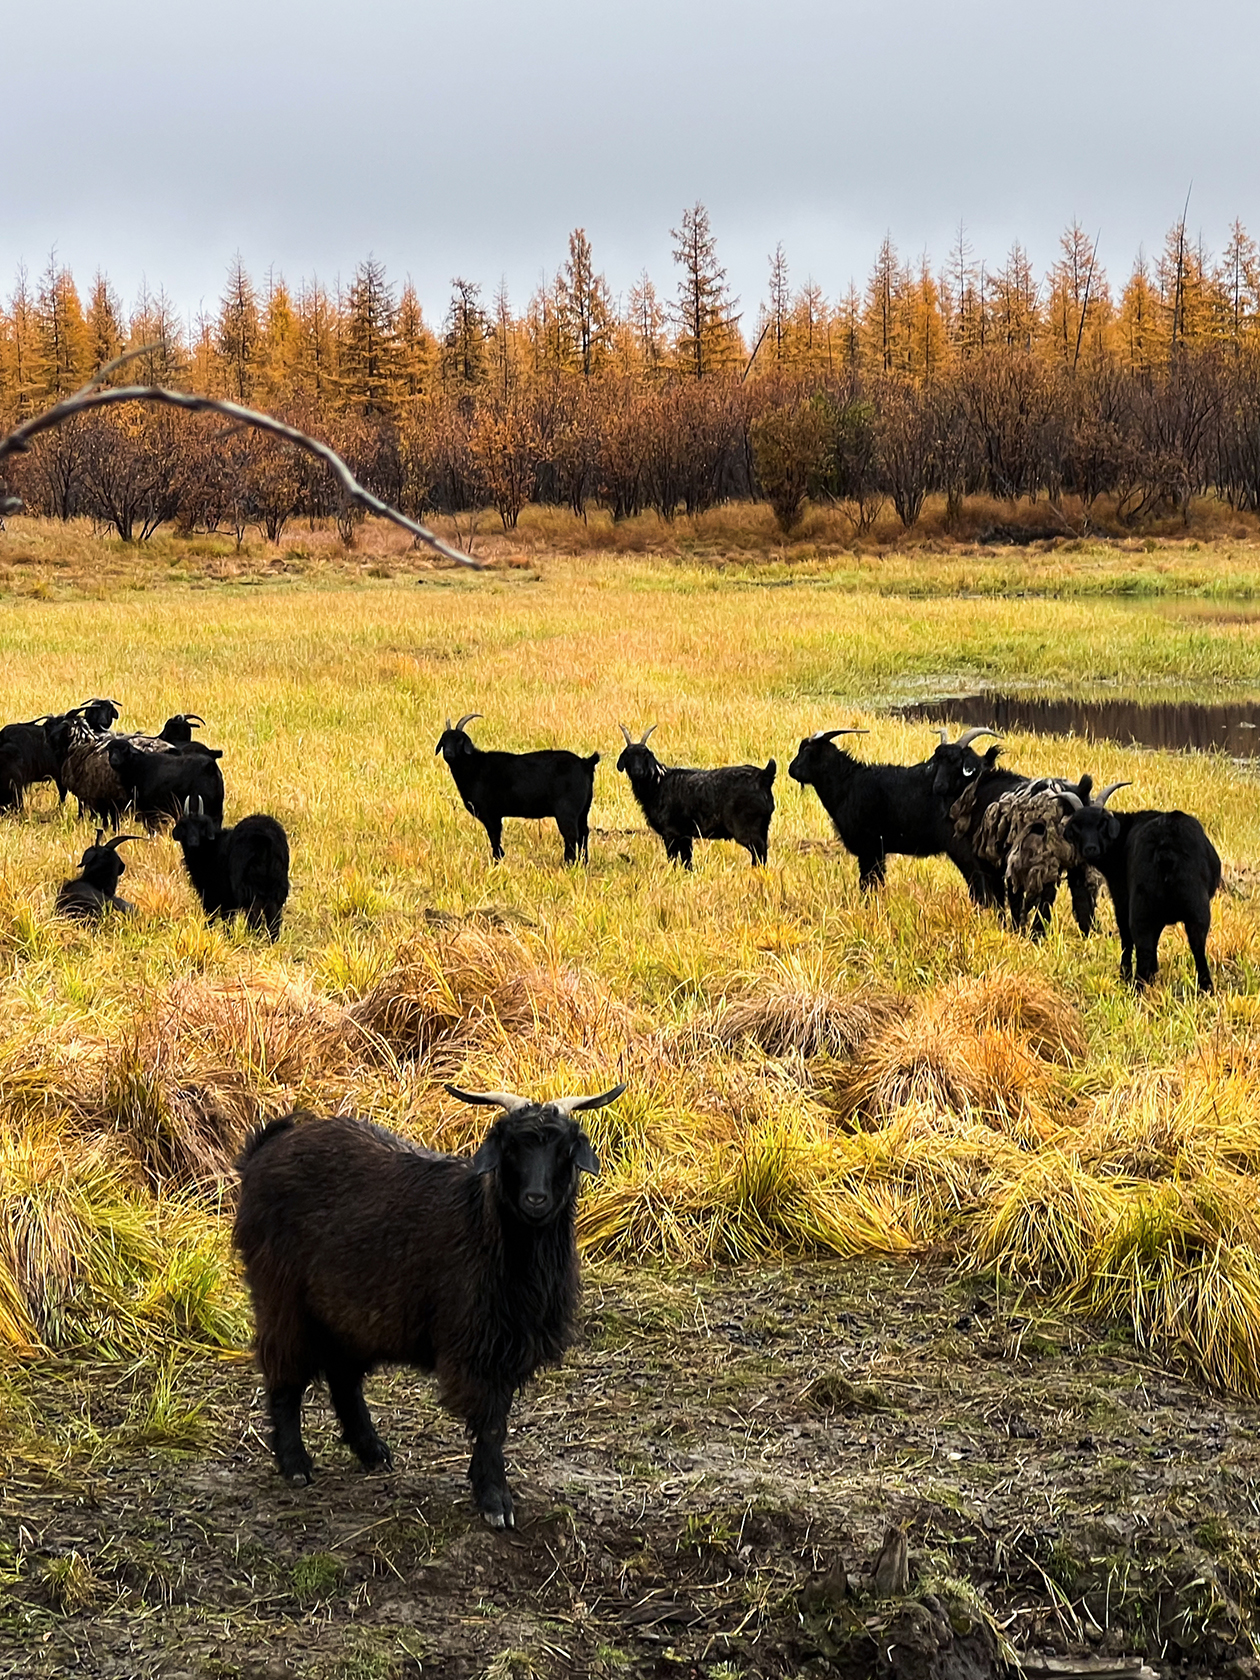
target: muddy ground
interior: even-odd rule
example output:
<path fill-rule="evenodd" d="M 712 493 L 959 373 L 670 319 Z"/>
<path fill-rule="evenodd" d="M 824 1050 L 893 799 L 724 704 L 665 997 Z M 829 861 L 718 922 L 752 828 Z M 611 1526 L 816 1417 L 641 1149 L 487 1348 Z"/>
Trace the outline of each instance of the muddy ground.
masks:
<path fill-rule="evenodd" d="M 508 1457 L 521 1527 L 503 1536 L 483 1527 L 468 1501 L 465 1443 L 421 1377 L 379 1374 L 368 1390 L 397 1469 L 368 1477 L 338 1442 L 322 1395 L 307 1404 L 316 1484 L 291 1489 L 272 1470 L 256 1378 L 245 1359 L 195 1362 L 155 1393 L 153 1373 L 64 1362 L 24 1373 L 0 1441 L 0 1675 L 187 1676 L 194 1680 L 400 1680 L 409 1676 L 896 1676 L 908 1680 L 983 1680 L 1017 1652 L 1031 1672 L 1141 1673 L 1260 1674 L 1250 1637 L 1260 1626 L 1260 1452 L 1256 1413 L 1184 1382 L 1096 1327 L 1044 1315 L 942 1268 L 864 1262 L 799 1264 L 695 1276 L 588 1266 L 581 1345 L 515 1405 Z"/>

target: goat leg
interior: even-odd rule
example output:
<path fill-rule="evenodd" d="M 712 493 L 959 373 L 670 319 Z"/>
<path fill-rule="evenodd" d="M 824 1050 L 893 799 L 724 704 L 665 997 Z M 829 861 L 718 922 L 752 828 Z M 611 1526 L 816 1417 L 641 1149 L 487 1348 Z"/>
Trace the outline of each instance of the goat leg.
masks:
<path fill-rule="evenodd" d="M 269 1404 L 273 1428 L 273 1449 L 280 1472 L 288 1482 L 309 1484 L 312 1479 L 313 1463 L 304 1446 L 301 1431 L 301 1408 L 305 1384 L 281 1384 L 269 1392 Z"/>
<path fill-rule="evenodd" d="M 1210 921 L 1193 921 L 1188 918 L 1185 924 L 1187 936 L 1195 962 L 1197 980 L 1199 991 L 1210 993 L 1214 990 L 1212 977 L 1206 956 L 1206 941 L 1210 927 Z"/>
<path fill-rule="evenodd" d="M 1097 877 L 1092 877 L 1088 869 L 1072 867 L 1068 870 L 1067 875 L 1073 913 L 1078 927 L 1083 936 L 1087 936 L 1092 932 L 1095 921 L 1098 892 Z"/>
<path fill-rule="evenodd" d="M 338 1366 L 330 1363 L 326 1368 L 330 1399 L 342 1428 L 342 1439 L 355 1453 L 366 1469 L 393 1469 L 392 1455 L 388 1446 L 377 1433 L 363 1395 L 362 1386 L 364 1371 L 351 1366 Z"/>
<path fill-rule="evenodd" d="M 513 1500 L 507 1486 L 503 1450 L 512 1393 L 491 1391 L 486 1397 L 483 1405 L 469 1421 L 468 1428 L 474 1444 L 468 1472 L 475 1501 L 486 1523 L 493 1528 L 515 1528 Z"/>

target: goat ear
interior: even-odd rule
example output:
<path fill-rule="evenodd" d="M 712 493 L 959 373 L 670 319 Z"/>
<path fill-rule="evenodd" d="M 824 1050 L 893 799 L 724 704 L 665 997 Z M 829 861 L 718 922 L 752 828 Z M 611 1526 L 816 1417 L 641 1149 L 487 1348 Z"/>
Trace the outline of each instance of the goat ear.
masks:
<path fill-rule="evenodd" d="M 579 1132 L 572 1157 L 575 1166 L 581 1171 L 596 1177 L 600 1172 L 600 1162 L 585 1132 Z"/>
<path fill-rule="evenodd" d="M 485 1176 L 497 1170 L 502 1162 L 502 1146 L 499 1122 L 496 1122 L 491 1128 L 473 1157 L 471 1164 L 473 1176 Z"/>

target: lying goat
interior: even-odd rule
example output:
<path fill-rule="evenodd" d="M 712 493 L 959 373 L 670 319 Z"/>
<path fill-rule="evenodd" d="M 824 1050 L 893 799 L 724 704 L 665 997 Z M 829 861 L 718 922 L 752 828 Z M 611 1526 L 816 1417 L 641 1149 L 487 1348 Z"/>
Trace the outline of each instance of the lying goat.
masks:
<path fill-rule="evenodd" d="M 1206 942 L 1211 924 L 1211 900 L 1221 883 L 1221 860 L 1199 821 L 1181 811 L 1161 812 L 1149 810 L 1121 813 L 1104 808 L 1110 795 L 1128 782 L 1108 786 L 1092 804 L 1082 801 L 1066 825 L 1065 836 L 1084 859 L 1104 876 L 1112 900 L 1122 946 L 1121 975 L 1130 980 L 1136 951 L 1136 985 L 1146 987 L 1158 973 L 1158 945 L 1165 926 L 1183 923 L 1194 960 L 1199 990 L 1210 993 L 1214 986 L 1206 955 Z"/>
<path fill-rule="evenodd" d="M 574 1222 L 580 1174 L 599 1172 L 598 1160 L 572 1113 L 606 1106 L 625 1090 L 622 1084 L 599 1095 L 537 1103 L 518 1096 L 447 1089 L 461 1100 L 503 1109 L 471 1159 L 421 1149 L 373 1124 L 347 1118 L 290 1117 L 269 1123 L 249 1140 L 239 1163 L 241 1192 L 232 1240 L 243 1258 L 255 1312 L 257 1353 L 268 1395 L 277 1465 L 290 1482 L 310 1482 L 313 1465 L 300 1433 L 302 1398 L 309 1384 L 323 1374 L 346 1441 L 367 1469 L 392 1466 L 390 1450 L 377 1433 L 361 1392 L 365 1376 L 381 1362 L 399 1362 L 437 1373 L 441 1403 L 464 1422 L 474 1444 L 468 1473 L 478 1509 L 493 1528 L 516 1526 L 502 1453 L 513 1394 L 542 1366 L 558 1362 L 570 1340 L 579 1281 Z"/>
<path fill-rule="evenodd" d="M 452 726 L 449 717 L 434 752 L 444 757 L 466 809 L 484 825 L 496 862 L 505 856 L 501 842 L 503 818 L 554 819 L 564 841 L 564 860 L 567 865 L 586 860 L 588 853 L 588 816 L 593 797 L 593 774 L 601 756 L 597 752 L 585 758 L 563 749 L 548 749 L 517 754 L 504 751 L 482 751 L 467 736 L 465 724 L 482 714 L 467 714 Z"/>
<path fill-rule="evenodd" d="M 709 769 L 673 768 L 662 765 L 646 743 L 657 725 L 650 726 L 636 743 L 622 723 L 621 729 L 626 745 L 618 760 L 617 769 L 628 776 L 635 797 L 650 826 L 663 839 L 667 857 L 691 870 L 694 839 L 734 840 L 748 850 L 754 867 L 767 862 L 768 830 L 775 805 L 772 789 L 777 771 L 773 758 L 763 767 L 743 765 Z"/>
<path fill-rule="evenodd" d="M 81 860 L 79 877 L 64 882 L 58 891 L 53 913 L 75 920 L 94 923 L 102 920 L 107 910 L 128 914 L 134 911 L 134 905 L 117 895 L 117 886 L 126 866 L 116 849 L 121 843 L 142 837 L 131 835 L 117 836 L 103 844 L 104 829 L 98 829 L 95 844 L 86 849 Z"/>

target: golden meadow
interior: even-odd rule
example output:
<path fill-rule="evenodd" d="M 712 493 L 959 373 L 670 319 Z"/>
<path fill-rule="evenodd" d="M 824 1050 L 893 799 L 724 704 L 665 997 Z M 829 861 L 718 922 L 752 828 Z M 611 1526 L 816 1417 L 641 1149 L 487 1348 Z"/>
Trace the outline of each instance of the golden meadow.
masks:
<path fill-rule="evenodd" d="M 262 808 L 282 818 L 293 842 L 293 893 L 277 948 L 205 923 L 169 837 L 131 844 L 122 888 L 140 914 L 89 933 L 51 920 L 52 897 L 91 836 L 44 786 L 0 830 L 0 1333 L 11 1378 L 52 1351 L 163 1364 L 188 1345 L 243 1346 L 249 1321 L 227 1243 L 234 1152 L 250 1124 L 296 1105 L 359 1112 L 443 1149 L 471 1149 L 485 1120 L 442 1093 L 442 1080 L 546 1095 L 629 1082 L 625 1098 L 589 1119 L 605 1170 L 583 1193 L 579 1234 L 588 1254 L 694 1266 L 812 1253 L 920 1255 L 997 1272 L 1003 1288 L 1039 1290 L 1231 1392 L 1260 1395 L 1260 874 L 1260 807 L 1254 774 L 1222 758 L 1014 735 L 1006 750 L 1015 767 L 1135 782 L 1121 799 L 1199 814 L 1227 864 L 1208 951 L 1219 991 L 1200 999 L 1181 930 L 1165 934 L 1158 985 L 1144 998 L 1122 986 L 1109 906 L 1099 935 L 1082 941 L 1062 903 L 1040 947 L 976 913 L 948 863 L 892 859 L 886 891 L 863 901 L 817 801 L 785 776 L 799 737 L 819 727 L 863 724 L 862 755 L 912 762 L 934 745 L 930 729 L 888 717 L 888 704 L 982 684 L 1140 698 L 1250 698 L 1260 689 L 1260 622 L 1225 599 L 1254 585 L 1256 550 L 1234 543 L 863 558 L 800 547 L 734 561 L 719 524 L 680 521 L 668 553 L 565 552 L 566 534 L 527 512 L 511 549 L 480 575 L 431 569 L 373 526 L 357 554 L 316 539 L 286 552 L 160 537 L 140 554 L 73 530 L 17 519 L 0 539 L 0 639 L 7 720 L 109 693 L 123 705 L 122 728 L 155 727 L 173 710 L 198 710 L 224 754 L 229 819 Z M 646 728 L 667 763 L 779 762 L 769 868 L 756 873 L 735 846 L 700 844 L 694 875 L 670 868 L 615 769 L 620 722 Z M 500 867 L 433 750 L 444 717 L 475 710 L 481 746 L 599 749 L 589 868 L 565 871 L 554 825 L 508 823 Z"/>

